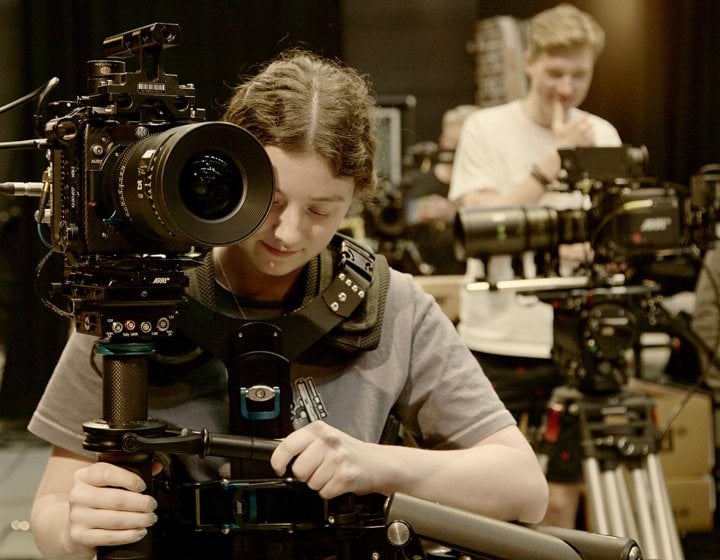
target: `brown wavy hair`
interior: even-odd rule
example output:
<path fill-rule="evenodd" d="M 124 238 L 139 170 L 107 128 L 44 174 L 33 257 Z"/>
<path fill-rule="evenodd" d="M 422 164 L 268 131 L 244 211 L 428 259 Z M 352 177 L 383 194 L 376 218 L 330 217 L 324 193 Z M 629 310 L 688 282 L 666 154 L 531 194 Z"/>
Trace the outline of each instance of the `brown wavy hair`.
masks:
<path fill-rule="evenodd" d="M 306 51 L 294 49 L 286 52 L 264 66 L 258 74 L 237 86 L 225 109 L 223 120 L 239 125 L 249 131 L 264 145 L 272 145 L 294 154 L 316 153 L 326 160 L 335 176 L 354 178 L 355 192 L 366 196 L 372 192 L 376 185 L 374 162 L 377 141 L 374 133 L 373 110 L 375 103 L 369 80 L 351 67 Z"/>

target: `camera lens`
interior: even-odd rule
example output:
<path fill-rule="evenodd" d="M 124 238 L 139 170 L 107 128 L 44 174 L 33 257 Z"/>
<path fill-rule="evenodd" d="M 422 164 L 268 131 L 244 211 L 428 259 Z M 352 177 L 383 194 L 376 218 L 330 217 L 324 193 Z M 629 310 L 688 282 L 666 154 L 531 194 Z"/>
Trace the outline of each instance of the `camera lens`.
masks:
<path fill-rule="evenodd" d="M 461 208 L 456 216 L 454 227 L 455 235 L 454 249 L 457 260 L 463 261 L 468 258 L 480 258 L 496 255 L 515 255 L 527 251 L 554 249 L 560 244 L 588 241 L 585 211 L 579 209 L 557 210 L 545 207 L 498 207 L 496 208 Z"/>
<path fill-rule="evenodd" d="M 237 208 L 242 196 L 242 191 L 234 186 L 242 184 L 242 176 L 235 163 L 221 153 L 213 152 L 206 152 L 197 155 L 188 160 L 181 171 L 180 176 L 179 190 L 181 199 L 190 212 L 203 220 L 215 220 L 224 218 Z"/>
<path fill-rule="evenodd" d="M 457 213 L 455 224 L 455 254 L 457 259 L 462 261 L 467 258 L 520 253 L 527 250 L 542 249 L 555 246 L 557 242 L 557 212 L 547 208 L 502 207 L 500 208 L 463 208 Z"/>
<path fill-rule="evenodd" d="M 169 248 L 177 245 L 209 247 L 235 243 L 250 235 L 260 227 L 271 208 L 274 192 L 274 176 L 268 155 L 257 139 L 239 126 L 223 122 L 204 122 L 173 127 L 145 138 L 127 148 L 117 169 L 116 185 L 112 185 L 116 206 L 122 209 L 134 238 L 141 236 L 134 244 L 139 251 L 156 244 L 144 243 L 143 239 L 167 243 Z"/>

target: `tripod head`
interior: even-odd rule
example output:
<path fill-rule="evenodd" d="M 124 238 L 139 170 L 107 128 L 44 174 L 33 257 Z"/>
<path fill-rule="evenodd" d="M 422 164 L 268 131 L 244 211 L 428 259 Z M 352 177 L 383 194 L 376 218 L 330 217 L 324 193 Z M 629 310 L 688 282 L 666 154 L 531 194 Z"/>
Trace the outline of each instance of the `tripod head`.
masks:
<path fill-rule="evenodd" d="M 654 299 L 657 289 L 651 286 L 639 285 L 566 290 L 553 290 L 536 293 L 537 298 L 553 306 L 553 339 L 552 358 L 568 378 L 568 384 L 584 393 L 595 394 L 617 393 L 627 382 L 629 377 L 628 353 L 638 342 L 640 333 L 652 328 L 656 329 L 660 321 L 659 300 Z"/>

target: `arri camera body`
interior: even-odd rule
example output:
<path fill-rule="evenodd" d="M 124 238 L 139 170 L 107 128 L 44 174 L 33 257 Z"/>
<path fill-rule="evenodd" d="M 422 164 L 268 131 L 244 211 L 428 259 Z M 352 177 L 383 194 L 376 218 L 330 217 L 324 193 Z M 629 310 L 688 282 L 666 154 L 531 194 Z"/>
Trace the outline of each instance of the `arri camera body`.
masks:
<path fill-rule="evenodd" d="M 106 59 L 88 61 L 88 93 L 74 100 L 50 103 L 44 132 L 50 146 L 51 207 L 42 218 L 50 224 L 51 244 L 56 251 L 84 255 L 182 254 L 194 248 L 230 244 L 251 234 L 263 221 L 272 198 L 272 172 L 263 148 L 247 131 L 226 122 L 203 122 L 205 110 L 196 108 L 194 86 L 179 84 L 176 75 L 164 73 L 159 59 L 163 49 L 177 45 L 181 33 L 177 24 L 157 23 L 105 39 L 104 48 Z M 134 72 L 128 72 L 123 58 L 135 55 L 140 67 Z"/>
<path fill-rule="evenodd" d="M 681 252 L 692 246 L 706 247 L 715 239 L 715 226 L 720 208 L 720 174 L 706 168 L 692 178 L 690 187 L 656 180 L 646 176 L 648 157 L 646 147 L 622 146 L 601 148 L 576 148 L 559 150 L 563 170 L 560 183 L 552 189 L 561 192 L 577 191 L 585 195 L 585 205 L 575 209 L 558 210 L 546 207 L 469 208 L 460 210 L 456 222 L 456 254 L 459 259 L 480 258 L 503 254 L 517 254 L 527 251 L 555 252 L 560 244 L 590 242 L 594 263 L 623 262 L 642 255 L 655 255 L 661 252 Z"/>
<path fill-rule="evenodd" d="M 199 263 L 198 256 L 211 247 L 237 243 L 258 229 L 269 212 L 274 194 L 274 179 L 271 163 L 262 145 L 248 131 L 228 122 L 204 122 L 205 111 L 195 106 L 195 87 L 180 84 L 176 75 L 165 73 L 160 60 L 163 50 L 179 43 L 180 29 L 177 24 L 156 23 L 107 38 L 104 42 L 105 59 L 88 61 L 88 92 L 74 100 L 49 103 L 37 120 L 42 118 L 45 140 L 35 144 L 47 149 L 48 163 L 41 187 L 32 193 L 41 197 L 36 219 L 48 231 L 47 244 L 64 258 L 64 279 L 53 283 L 47 297 L 58 310 L 74 317 L 78 331 L 116 341 L 145 340 L 173 335 L 177 304 L 182 300 L 187 282 L 184 270 Z M 124 58 L 135 59 L 138 69 L 129 71 Z"/>
<path fill-rule="evenodd" d="M 479 282 L 481 290 L 510 288 L 534 295 L 553 306 L 553 358 L 567 375 L 570 384 L 587 393 L 616 393 L 628 378 L 627 350 L 635 348 L 642 331 L 677 331 L 662 306 L 660 286 L 643 272 L 648 263 L 688 256 L 695 260 L 715 241 L 717 220 L 720 210 L 720 174 L 717 166 L 707 166 L 691 179 L 690 187 L 658 181 L 646 176 L 648 154 L 644 147 L 623 146 L 610 148 L 577 148 L 560 150 L 563 173 L 561 183 L 555 190 L 581 195 L 582 207 L 562 210 L 545 207 L 469 208 L 460 210 L 456 218 L 456 255 L 459 259 L 476 258 L 486 261 L 496 255 L 518 256 L 533 251 L 538 278 L 519 278 L 509 282 Z M 585 261 L 568 276 L 560 276 L 560 246 L 584 243 Z"/>

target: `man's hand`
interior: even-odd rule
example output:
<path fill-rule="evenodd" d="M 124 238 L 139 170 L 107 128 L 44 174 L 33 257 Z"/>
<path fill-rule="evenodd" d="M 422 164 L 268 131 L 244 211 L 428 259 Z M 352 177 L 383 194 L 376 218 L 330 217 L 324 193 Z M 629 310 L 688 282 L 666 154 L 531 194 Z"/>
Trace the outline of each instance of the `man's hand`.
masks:
<path fill-rule="evenodd" d="M 566 121 L 566 112 L 562 103 L 557 99 L 553 104 L 553 115 L 551 125 L 551 129 L 554 139 L 556 148 L 563 148 L 579 146 L 585 147 L 594 145 L 594 139 L 589 119 L 587 114 L 583 112 L 571 121 Z"/>
<path fill-rule="evenodd" d="M 457 206 L 444 197 L 437 194 L 432 194 L 418 198 L 409 204 L 409 210 L 408 223 L 412 225 L 417 224 L 430 224 L 439 222 L 443 222 L 447 223 L 452 222 L 457 212 Z"/>

